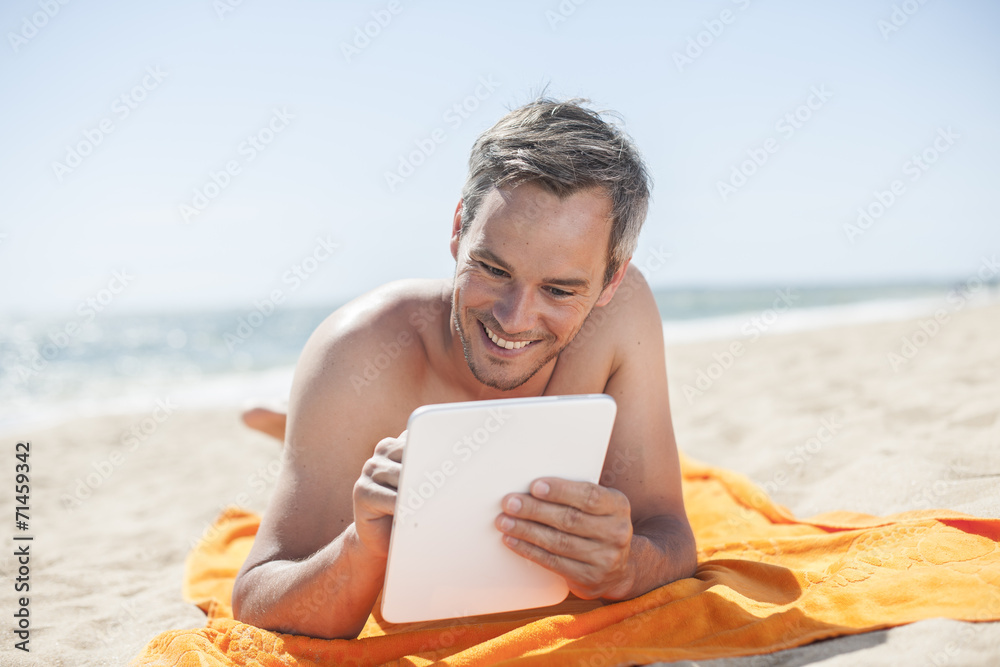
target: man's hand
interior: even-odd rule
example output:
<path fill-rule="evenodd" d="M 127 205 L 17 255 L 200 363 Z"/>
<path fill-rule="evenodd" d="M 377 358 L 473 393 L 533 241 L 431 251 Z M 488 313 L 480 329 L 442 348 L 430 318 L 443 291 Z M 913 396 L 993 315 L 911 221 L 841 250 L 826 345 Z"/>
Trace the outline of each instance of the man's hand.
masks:
<path fill-rule="evenodd" d="M 397 438 L 385 438 L 376 445 L 373 455 L 364 464 L 361 475 L 353 487 L 354 524 L 359 540 L 374 556 L 387 559 L 403 449 L 406 439 L 406 430 Z"/>
<path fill-rule="evenodd" d="M 631 589 L 633 581 L 629 559 L 633 531 L 628 498 L 620 491 L 595 484 L 552 478 L 534 480 L 530 488 L 531 494 L 508 494 L 502 501 L 504 513 L 497 517 L 496 525 L 504 534 L 504 542 L 513 551 L 563 576 L 573 594 L 584 599 L 602 598 L 621 599 Z"/>

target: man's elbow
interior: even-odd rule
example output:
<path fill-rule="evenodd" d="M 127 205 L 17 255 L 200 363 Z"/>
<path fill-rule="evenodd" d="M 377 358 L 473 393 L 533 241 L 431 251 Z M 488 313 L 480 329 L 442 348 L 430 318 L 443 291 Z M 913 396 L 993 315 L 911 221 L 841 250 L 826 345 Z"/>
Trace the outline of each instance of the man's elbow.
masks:
<path fill-rule="evenodd" d="M 678 557 L 678 573 L 674 575 L 672 580 L 676 580 L 693 577 L 697 570 L 697 550 L 693 534 L 688 527 L 688 535 L 684 545 L 680 550 L 680 554 Z"/>
<path fill-rule="evenodd" d="M 254 604 L 250 598 L 253 587 L 249 580 L 251 571 L 240 571 L 235 579 L 231 597 L 232 610 L 234 619 L 239 622 L 260 627 L 255 621 L 255 616 L 252 612 Z"/>
<path fill-rule="evenodd" d="M 672 540 L 674 547 L 671 551 L 674 564 L 670 577 L 670 582 L 694 576 L 697 569 L 697 548 L 693 532 L 686 517 L 682 519 L 674 518 L 674 527 L 672 531 Z"/>
<path fill-rule="evenodd" d="M 656 518 L 648 524 L 649 530 L 648 536 L 656 546 L 660 563 L 658 570 L 660 574 L 658 585 L 665 585 L 678 580 L 693 577 L 697 569 L 697 550 L 694 535 L 686 516 L 669 515 Z M 652 586 L 651 589 L 659 586 Z"/>
<path fill-rule="evenodd" d="M 270 608 L 261 595 L 263 588 L 260 578 L 262 572 L 255 567 L 248 570 L 239 572 L 234 582 L 231 598 L 233 617 L 235 621 L 273 632 L 290 632 L 286 628 L 278 626 L 283 625 L 275 615 L 272 604 Z"/>
<path fill-rule="evenodd" d="M 335 618 L 330 618 L 331 608 L 327 605 L 297 602 L 287 613 L 283 613 L 273 605 L 269 605 L 260 593 L 262 586 L 260 579 L 263 573 L 252 570 L 240 572 L 235 580 L 232 595 L 233 620 L 271 632 L 312 637 L 322 639 L 356 639 L 364 628 L 367 618 L 361 622 L 339 627 Z"/>

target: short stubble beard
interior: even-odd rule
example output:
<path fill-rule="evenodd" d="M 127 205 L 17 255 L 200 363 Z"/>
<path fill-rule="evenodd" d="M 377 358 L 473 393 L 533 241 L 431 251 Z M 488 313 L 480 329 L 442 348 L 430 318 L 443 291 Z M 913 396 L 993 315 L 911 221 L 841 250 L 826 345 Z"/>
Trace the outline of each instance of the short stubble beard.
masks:
<path fill-rule="evenodd" d="M 452 299 L 453 320 L 462 345 L 464 357 L 471 372 L 477 380 L 488 387 L 502 391 L 511 391 L 521 386 L 529 380 L 539 371 L 560 354 L 572 341 L 583 325 L 574 334 L 567 343 L 544 358 L 537 366 L 524 376 L 510 381 L 504 381 L 488 374 L 474 363 L 471 342 L 460 317 L 457 301 L 457 294 Z M 470 314 L 477 327 L 482 326 L 482 321 L 477 317 L 475 312 L 470 310 Z M 531 344 L 532 345 L 551 342 L 546 336 L 541 339 Z M 492 362 L 494 366 L 503 366 L 497 362 Z M 496 328 L 501 329 L 498 324 Z"/>

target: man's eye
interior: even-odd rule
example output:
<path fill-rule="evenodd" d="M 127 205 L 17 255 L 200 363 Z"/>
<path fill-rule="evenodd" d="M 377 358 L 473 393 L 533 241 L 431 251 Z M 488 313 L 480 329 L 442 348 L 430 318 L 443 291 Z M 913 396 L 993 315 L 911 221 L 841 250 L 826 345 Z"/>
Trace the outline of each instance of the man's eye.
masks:
<path fill-rule="evenodd" d="M 572 293 L 558 288 L 550 287 L 549 291 L 554 297 L 561 298 L 565 298 L 573 295 Z"/>
<path fill-rule="evenodd" d="M 484 263 L 480 262 L 481 266 L 494 276 L 499 277 L 506 277 L 507 273 L 502 270 Z"/>

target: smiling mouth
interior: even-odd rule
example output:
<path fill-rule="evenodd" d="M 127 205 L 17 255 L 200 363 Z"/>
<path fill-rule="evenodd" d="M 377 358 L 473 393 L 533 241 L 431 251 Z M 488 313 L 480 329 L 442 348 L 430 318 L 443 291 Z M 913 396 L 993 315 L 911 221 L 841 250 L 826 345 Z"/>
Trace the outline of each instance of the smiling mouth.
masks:
<path fill-rule="evenodd" d="M 498 336 L 484 324 L 481 323 L 488 337 L 492 340 L 494 344 L 501 348 L 509 350 L 523 348 L 535 341 L 511 341 L 503 339 Z"/>

